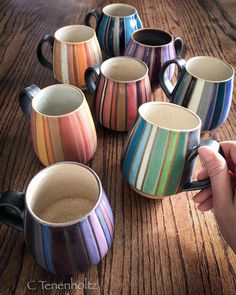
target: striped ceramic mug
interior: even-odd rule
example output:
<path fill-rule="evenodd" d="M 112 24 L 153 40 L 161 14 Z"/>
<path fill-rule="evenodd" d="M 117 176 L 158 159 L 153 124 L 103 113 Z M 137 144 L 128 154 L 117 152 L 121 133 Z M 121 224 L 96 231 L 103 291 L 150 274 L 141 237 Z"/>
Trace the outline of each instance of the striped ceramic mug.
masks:
<path fill-rule="evenodd" d="M 148 69 L 145 63 L 137 59 L 128 57 L 115 57 L 107 60 L 100 66 L 91 67 L 86 70 L 85 75 L 86 84 L 88 88 L 94 96 L 95 102 L 96 117 L 100 123 L 107 128 L 118 131 L 126 131 L 130 129 L 138 110 L 139 105 L 151 100 L 151 92 L 150 83 L 148 75 Z"/>
<path fill-rule="evenodd" d="M 93 29 L 83 25 L 71 25 L 60 28 L 56 31 L 53 36 L 47 34 L 41 38 L 37 48 L 37 56 L 40 63 L 48 69 L 53 70 L 55 79 L 62 83 L 74 85 L 82 89 L 86 88 L 84 77 L 84 72 L 88 67 L 102 62 L 101 50 L 94 30 Z M 44 57 L 42 49 L 44 43 L 48 43 L 53 53 L 53 63 L 50 62 Z"/>
<path fill-rule="evenodd" d="M 162 68 L 160 74 L 160 80 L 161 86 L 171 102 L 181 105 L 193 111 L 198 114 L 202 121 L 202 131 L 212 130 L 223 124 L 226 120 L 230 109 L 232 97 L 234 80 L 234 68 L 226 62 L 217 58 L 208 56 L 198 56 L 190 59 L 187 62 L 181 58 L 171 60 L 165 63 Z M 166 74 L 166 69 L 173 64 L 177 64 L 179 75 L 176 83 L 174 87 Z"/>
<path fill-rule="evenodd" d="M 90 266 L 98 264 L 107 253 L 112 244 L 113 238 L 114 223 L 113 216 L 110 205 L 97 174 L 91 169 L 81 164 L 73 162 L 62 162 L 50 166 L 42 170 L 33 178 L 29 184 L 25 194 L 15 191 L 5 191 L 0 199 L 0 221 L 19 230 L 24 231 L 25 239 L 26 243 L 37 262 L 40 266 L 53 273 L 64 274 L 73 274 L 79 271 L 86 272 Z"/>
<path fill-rule="evenodd" d="M 101 12 L 93 10 L 88 13 L 85 18 L 85 25 L 91 26 L 90 22 L 92 17 L 94 17 L 96 21 L 96 31 L 99 43 L 104 54 L 106 58 L 123 55 L 126 48 L 130 40 L 131 34 L 136 30 L 142 27 L 142 23 L 138 14 L 136 8 L 130 5 L 121 3 L 114 3 L 116 4 L 111 4 L 104 7 Z"/>
<path fill-rule="evenodd" d="M 136 58 L 140 59 L 146 63 L 149 69 L 149 74 L 151 86 L 154 91 L 159 86 L 159 77 L 161 66 L 167 61 L 181 55 L 183 47 L 183 40 L 179 37 L 173 36 L 167 32 L 158 29 L 152 28 L 142 28 L 132 33 L 130 41 L 125 51 L 124 55 L 136 57 Z M 174 65 L 168 67 L 167 73 L 166 73 L 169 79 L 173 78 L 174 72 Z"/>
<path fill-rule="evenodd" d="M 128 136 L 124 145 L 122 155 L 121 167 L 124 178 L 137 193 L 149 198 L 157 198 L 178 193 L 182 191 L 193 190 L 198 190 L 210 186 L 210 179 L 199 181 L 192 181 L 193 168 L 194 160 L 198 153 L 198 148 L 201 144 L 210 146 L 218 151 L 220 150 L 219 144 L 213 140 L 200 141 L 201 120 L 196 114 L 189 110 L 178 105 L 164 102 L 150 102 L 142 105 L 139 109 L 139 115 Z"/>
<path fill-rule="evenodd" d="M 32 85 L 26 88 L 20 93 L 19 98 L 21 107 L 24 113 L 27 117 L 31 114 L 31 132 L 34 149 L 40 161 L 46 166 L 53 163 L 63 161 L 76 161 L 86 163 L 90 160 L 96 151 L 97 143 L 97 136 L 92 116 L 86 99 L 82 91 L 74 86 L 65 84 L 57 84 L 45 88 L 41 90 L 36 85 Z"/>

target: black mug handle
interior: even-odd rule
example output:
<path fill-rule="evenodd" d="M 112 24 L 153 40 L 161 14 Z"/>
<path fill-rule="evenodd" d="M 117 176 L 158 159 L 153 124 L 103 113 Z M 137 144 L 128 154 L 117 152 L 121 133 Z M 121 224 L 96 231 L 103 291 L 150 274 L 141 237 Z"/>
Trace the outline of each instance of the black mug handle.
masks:
<path fill-rule="evenodd" d="M 42 47 L 45 42 L 48 43 L 51 50 L 51 52 L 53 52 L 54 38 L 54 37 L 48 34 L 46 35 L 44 35 L 39 42 L 38 46 L 37 47 L 37 55 L 38 59 L 41 64 L 42 65 L 47 68 L 51 70 L 53 70 L 53 64 L 45 58 L 42 51 Z"/>
<path fill-rule="evenodd" d="M 197 157 L 198 153 L 198 148 L 201 146 L 207 146 L 211 148 L 215 151 L 218 152 L 224 157 L 224 154 L 222 149 L 217 141 L 211 139 L 207 139 L 200 142 L 200 144 L 193 148 L 193 149 L 189 154 L 187 158 L 187 161 L 189 164 Z M 201 190 L 207 188 L 211 186 L 211 183 L 210 178 L 207 178 L 207 179 L 196 181 L 190 181 L 184 184 L 182 190 L 183 191 L 188 191 Z"/>
<path fill-rule="evenodd" d="M 24 223 L 25 201 L 25 197 L 24 193 L 12 190 L 8 190 L 3 193 L 0 199 L 0 222 L 1 222 L 12 227 L 21 231 L 25 230 L 24 229 Z"/>
<path fill-rule="evenodd" d="M 19 100 L 20 106 L 26 118 L 29 118 L 31 110 L 31 106 L 33 97 L 41 90 L 39 87 L 34 84 L 33 84 L 28 87 L 24 88 L 20 93 L 19 96 Z"/>
<path fill-rule="evenodd" d="M 181 37 L 175 36 L 174 37 L 174 45 L 176 53 L 176 57 L 180 57 L 182 53 L 184 45 L 184 43 Z"/>
<path fill-rule="evenodd" d="M 100 74 L 100 65 L 96 65 L 91 67 L 90 68 L 89 66 L 85 72 L 85 81 L 88 88 L 92 95 L 94 95 L 96 90 L 96 85 L 98 78 Z"/>
<path fill-rule="evenodd" d="M 178 72 L 178 76 L 177 81 L 180 75 L 180 74 L 185 67 L 186 62 L 183 58 L 179 57 L 176 58 L 171 60 L 170 60 L 163 64 L 163 65 L 161 68 L 159 76 L 160 84 L 167 97 L 172 101 L 173 99 L 172 95 L 175 87 L 176 86 L 178 82 L 174 85 L 172 83 L 169 79 L 167 75 L 165 75 L 165 72 L 168 66 L 174 63 L 175 64 L 177 65 Z"/>
<path fill-rule="evenodd" d="M 97 26 L 98 21 L 100 18 L 102 14 L 102 13 L 97 10 L 93 10 L 89 12 L 85 17 L 84 24 L 87 26 L 92 27 L 91 22 L 91 18 L 94 17 L 96 22 L 95 31 Z"/>

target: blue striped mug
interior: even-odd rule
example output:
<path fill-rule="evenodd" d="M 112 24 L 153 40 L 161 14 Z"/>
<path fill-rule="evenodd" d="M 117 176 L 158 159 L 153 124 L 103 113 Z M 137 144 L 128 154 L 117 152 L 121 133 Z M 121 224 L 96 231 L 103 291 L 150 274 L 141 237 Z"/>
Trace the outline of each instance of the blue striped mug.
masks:
<path fill-rule="evenodd" d="M 208 56 L 196 56 L 186 61 L 179 57 L 166 62 L 162 67 L 160 73 L 160 85 L 171 102 L 181 105 L 184 107 L 188 108 L 198 114 L 202 121 L 202 131 L 212 130 L 222 125 L 226 120 L 230 109 L 232 98 L 234 79 L 234 70 L 231 65 L 224 61 L 214 57 Z M 178 69 L 178 76 L 176 84 L 173 85 L 166 74 L 166 70 L 170 64 L 176 64 Z"/>
<path fill-rule="evenodd" d="M 75 162 L 62 162 L 51 165 L 42 170 L 33 178 L 29 184 L 25 194 L 15 191 L 10 190 L 3 193 L 0 199 L 0 221 L 15 228 L 24 232 L 26 243 L 38 264 L 47 270 L 52 273 L 65 274 L 71 275 L 79 271 L 86 272 L 90 266 L 95 265 L 106 255 L 113 241 L 113 234 L 114 224 L 113 215 L 107 198 L 98 177 L 93 170 L 86 166 Z"/>
<path fill-rule="evenodd" d="M 85 18 L 85 25 L 91 26 L 91 20 L 93 16 L 96 21 L 96 31 L 98 40 L 101 48 L 106 58 L 124 55 L 124 52 L 130 40 L 132 33 L 138 29 L 142 28 L 142 23 L 137 11 L 135 7 L 127 4 L 115 3 L 116 4 L 111 4 L 104 7 L 101 12 L 93 10 L 88 13 Z"/>

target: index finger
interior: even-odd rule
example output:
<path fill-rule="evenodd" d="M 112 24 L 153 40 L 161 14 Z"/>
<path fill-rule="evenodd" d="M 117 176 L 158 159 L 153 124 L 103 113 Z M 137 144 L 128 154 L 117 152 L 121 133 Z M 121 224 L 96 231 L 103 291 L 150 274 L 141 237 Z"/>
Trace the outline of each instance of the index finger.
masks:
<path fill-rule="evenodd" d="M 224 157 L 227 163 L 228 168 L 235 174 L 236 172 L 236 141 L 223 141 L 225 142 L 221 142 L 220 145 L 224 153 Z"/>

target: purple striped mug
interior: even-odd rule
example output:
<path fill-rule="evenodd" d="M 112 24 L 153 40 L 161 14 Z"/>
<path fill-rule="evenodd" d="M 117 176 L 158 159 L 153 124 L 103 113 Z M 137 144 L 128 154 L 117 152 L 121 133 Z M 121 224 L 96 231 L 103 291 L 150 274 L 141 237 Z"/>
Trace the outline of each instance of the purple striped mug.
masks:
<path fill-rule="evenodd" d="M 159 76 L 160 70 L 162 65 L 169 60 L 181 55 L 183 47 L 183 42 L 181 38 L 173 36 L 167 32 L 158 29 L 152 28 L 144 28 L 136 31 L 131 35 L 130 41 L 125 51 L 124 56 L 130 56 L 135 57 L 145 62 L 149 69 L 149 74 L 151 86 L 154 91 L 159 86 Z M 174 74 L 174 65 L 171 65 L 168 69 L 168 78 L 171 79 Z"/>
<path fill-rule="evenodd" d="M 113 214 L 109 203 L 99 178 L 93 170 L 85 165 L 74 162 L 62 162 L 50 166 L 40 171 L 30 182 L 25 194 L 12 190 L 4 192 L 0 200 L 0 221 L 10 226 L 19 230 L 24 231 L 25 241 L 35 259 L 39 265 L 52 273 L 63 274 L 73 274 L 79 271 L 84 273 L 92 266 L 98 264 L 107 253 L 112 244 L 113 238 L 114 223 Z"/>

